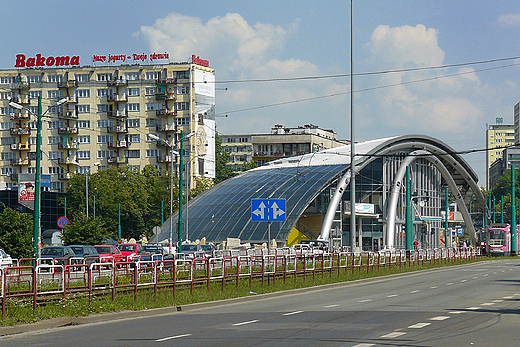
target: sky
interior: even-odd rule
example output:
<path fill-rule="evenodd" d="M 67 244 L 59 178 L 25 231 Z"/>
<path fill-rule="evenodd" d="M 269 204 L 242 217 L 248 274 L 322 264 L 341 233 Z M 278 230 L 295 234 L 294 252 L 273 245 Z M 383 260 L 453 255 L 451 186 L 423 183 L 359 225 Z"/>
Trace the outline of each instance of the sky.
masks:
<path fill-rule="evenodd" d="M 215 71 L 217 83 L 216 105 L 218 133 L 225 134 L 266 133 L 276 124 L 294 127 L 309 124 L 336 131 L 339 139 L 350 139 L 351 37 L 352 31 L 355 141 L 410 134 L 428 135 L 440 139 L 458 151 L 485 149 L 485 124 L 494 124 L 497 118 L 503 118 L 505 124 L 513 124 L 513 107 L 520 99 L 520 2 L 504 0 L 435 0 L 353 0 L 353 28 L 349 1 L 270 1 L 119 1 L 36 1 L 20 0 L 16 2 L 2 2 L 0 69 L 13 68 L 17 54 L 50 56 L 79 55 L 82 66 L 90 64 L 93 55 L 169 53 L 171 61 L 187 61 L 193 54 L 207 60 Z M 481 185 L 485 185 L 485 152 L 462 155 L 479 175 Z"/>

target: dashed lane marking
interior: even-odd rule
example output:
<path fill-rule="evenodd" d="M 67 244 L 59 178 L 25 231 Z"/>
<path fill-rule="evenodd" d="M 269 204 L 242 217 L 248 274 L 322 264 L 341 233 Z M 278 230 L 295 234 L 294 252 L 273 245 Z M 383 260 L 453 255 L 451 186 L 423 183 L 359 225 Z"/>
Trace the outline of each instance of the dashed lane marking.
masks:
<path fill-rule="evenodd" d="M 370 299 L 364 299 L 366 300 L 362 300 L 358 301 L 360 303 L 373 301 Z"/>
<path fill-rule="evenodd" d="M 505 300 L 499 299 L 493 300 L 494 303 L 500 303 L 504 301 Z"/>
<path fill-rule="evenodd" d="M 460 314 L 464 313 L 464 311 L 450 311 L 449 314 Z"/>
<path fill-rule="evenodd" d="M 448 283 L 445 285 L 449 286 L 453 285 L 453 283 Z"/>
<path fill-rule="evenodd" d="M 380 338 L 387 339 L 396 338 L 398 337 L 407 334 L 404 332 L 393 332 L 388 334 L 387 334 L 380 337 Z"/>
<path fill-rule="evenodd" d="M 232 324 L 232 326 L 241 326 L 243 325 L 255 323 L 259 321 L 260 320 L 254 320 L 250 321 L 243 322 Z"/>
<path fill-rule="evenodd" d="M 388 295 L 387 298 L 397 297 L 399 295 L 395 294 L 391 294 L 393 295 Z"/>
<path fill-rule="evenodd" d="M 459 282 L 463 283 L 467 281 L 466 279 L 462 280 Z"/>
<path fill-rule="evenodd" d="M 450 318 L 450 316 L 439 316 L 435 317 L 429 318 L 429 320 L 438 321 L 442 321 Z"/>
<path fill-rule="evenodd" d="M 375 344 L 367 343 L 361 343 L 353 346 L 354 347 L 368 347 L 375 346 Z"/>
<path fill-rule="evenodd" d="M 329 305 L 323 307 L 325 308 L 330 308 L 337 307 L 340 305 L 334 304 L 333 305 Z"/>
<path fill-rule="evenodd" d="M 434 289 L 439 288 L 437 286 L 434 286 L 430 287 L 430 289 Z"/>
<path fill-rule="evenodd" d="M 485 306 L 491 306 L 495 304 L 496 303 L 491 303 L 493 302 L 489 303 L 483 303 L 480 305 Z"/>
<path fill-rule="evenodd" d="M 432 323 L 416 323 L 416 324 L 409 326 L 408 327 L 408 328 L 413 329 L 420 329 L 425 327 L 431 324 Z"/>
<path fill-rule="evenodd" d="M 415 290 L 413 291 L 409 292 L 412 294 L 420 292 L 420 290 Z"/>
<path fill-rule="evenodd" d="M 479 307 L 470 307 L 465 310 L 477 310 L 481 308 Z"/>
<path fill-rule="evenodd" d="M 283 314 L 283 316 L 288 316 L 297 314 L 305 312 L 303 311 L 299 310 L 301 311 L 296 311 Z"/>
<path fill-rule="evenodd" d="M 168 337 L 155 340 L 157 342 L 161 342 L 169 340 L 174 339 L 185 337 L 191 336 L 191 334 L 182 334 L 184 335 L 180 335 L 172 336 Z"/>

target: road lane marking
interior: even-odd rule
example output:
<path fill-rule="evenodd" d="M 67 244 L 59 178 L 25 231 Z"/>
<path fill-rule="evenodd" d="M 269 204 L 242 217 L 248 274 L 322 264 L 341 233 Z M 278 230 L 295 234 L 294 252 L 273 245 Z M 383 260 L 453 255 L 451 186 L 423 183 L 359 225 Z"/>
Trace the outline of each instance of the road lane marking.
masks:
<path fill-rule="evenodd" d="M 449 314 L 460 314 L 464 313 L 464 311 L 450 311 Z"/>
<path fill-rule="evenodd" d="M 465 310 L 477 310 L 481 308 L 479 307 L 470 307 Z"/>
<path fill-rule="evenodd" d="M 439 288 L 437 286 L 434 286 L 430 287 L 430 289 L 434 289 Z"/>
<path fill-rule="evenodd" d="M 449 286 L 453 285 L 453 283 L 448 283 L 445 285 Z"/>
<path fill-rule="evenodd" d="M 467 281 L 466 279 L 462 280 L 459 282 L 463 283 Z"/>
<path fill-rule="evenodd" d="M 496 303 L 483 303 L 480 305 L 485 306 L 491 306 L 495 304 Z"/>
<path fill-rule="evenodd" d="M 484 274 L 483 277 L 486 277 L 490 274 Z"/>
<path fill-rule="evenodd" d="M 304 311 L 299 310 L 301 311 L 296 311 L 283 314 L 283 316 L 288 316 L 298 314 L 304 312 Z"/>
<path fill-rule="evenodd" d="M 513 299 L 513 296 L 506 296 L 504 297 L 502 298 L 504 299 Z"/>
<path fill-rule="evenodd" d="M 325 307 L 323 308 L 328 308 L 337 307 L 340 305 L 334 304 L 332 305 L 323 306 Z"/>
<path fill-rule="evenodd" d="M 420 292 L 420 290 L 415 290 L 410 292 L 411 294 Z"/>
<path fill-rule="evenodd" d="M 473 277 L 473 279 L 478 279 L 478 277 Z"/>
<path fill-rule="evenodd" d="M 396 294 L 391 294 L 393 295 L 388 295 L 387 298 L 395 297 L 399 296 Z"/>
<path fill-rule="evenodd" d="M 419 323 L 409 326 L 408 327 L 408 328 L 413 329 L 418 329 L 423 328 L 431 324 L 432 323 Z"/>
<path fill-rule="evenodd" d="M 163 338 L 155 340 L 157 342 L 161 342 L 169 340 L 174 339 L 190 336 L 192 335 L 190 334 L 182 334 L 184 335 L 179 335 Z"/>
<path fill-rule="evenodd" d="M 438 317 L 429 318 L 429 320 L 440 321 L 442 321 L 450 318 L 450 316 L 436 316 Z"/>
<path fill-rule="evenodd" d="M 368 302 L 372 301 L 372 299 L 364 299 L 366 300 L 362 300 L 358 301 L 359 303 Z"/>
<path fill-rule="evenodd" d="M 375 344 L 367 343 L 361 343 L 353 346 L 354 347 L 368 347 L 375 346 Z"/>
<path fill-rule="evenodd" d="M 388 334 L 387 334 L 380 337 L 381 338 L 387 339 L 394 338 L 407 334 L 404 332 L 393 332 Z"/>
<path fill-rule="evenodd" d="M 249 321 L 238 323 L 232 324 L 232 326 L 240 326 L 248 324 L 250 324 L 258 322 L 260 320 L 251 320 L 253 321 Z"/>
<path fill-rule="evenodd" d="M 495 299 L 497 300 L 493 300 L 493 302 L 498 303 L 500 303 L 504 301 L 500 299 Z"/>

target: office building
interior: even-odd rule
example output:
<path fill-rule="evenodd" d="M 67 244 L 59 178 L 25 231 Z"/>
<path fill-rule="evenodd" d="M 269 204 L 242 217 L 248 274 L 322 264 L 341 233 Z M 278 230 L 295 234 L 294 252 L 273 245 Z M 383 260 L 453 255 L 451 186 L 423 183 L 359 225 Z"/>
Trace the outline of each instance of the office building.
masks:
<path fill-rule="evenodd" d="M 487 190 L 492 188 L 490 180 L 491 176 L 490 171 L 492 165 L 496 160 L 501 158 L 504 147 L 513 145 L 515 140 L 514 125 L 510 124 L 501 124 L 502 119 L 497 117 L 497 124 L 489 125 L 486 130 L 486 146 L 487 152 L 486 156 Z"/>

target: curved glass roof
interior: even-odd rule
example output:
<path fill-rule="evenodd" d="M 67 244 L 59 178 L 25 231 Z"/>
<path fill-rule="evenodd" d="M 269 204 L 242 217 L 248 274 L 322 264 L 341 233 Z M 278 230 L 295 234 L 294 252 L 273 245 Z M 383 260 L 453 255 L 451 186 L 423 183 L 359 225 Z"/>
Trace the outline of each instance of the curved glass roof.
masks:
<path fill-rule="evenodd" d="M 252 170 L 228 180 L 201 194 L 189 202 L 188 210 L 183 207 L 183 222 L 186 227 L 186 216 L 188 216 L 189 239 L 193 240 L 205 237 L 207 241 L 223 241 L 227 238 L 239 238 L 243 241 L 260 241 L 267 240 L 268 226 L 269 222 L 251 222 L 251 199 L 286 199 L 286 222 L 271 222 L 271 239 L 285 240 L 288 234 L 308 205 L 334 178 L 348 168 L 348 165 L 325 165 L 323 166 L 282 168 L 268 171 L 262 170 Z M 157 242 L 169 238 L 169 224 L 165 223 L 161 231 L 152 241 Z M 178 220 L 178 215 L 173 215 L 174 221 Z M 178 234 L 174 228 L 174 235 Z"/>

